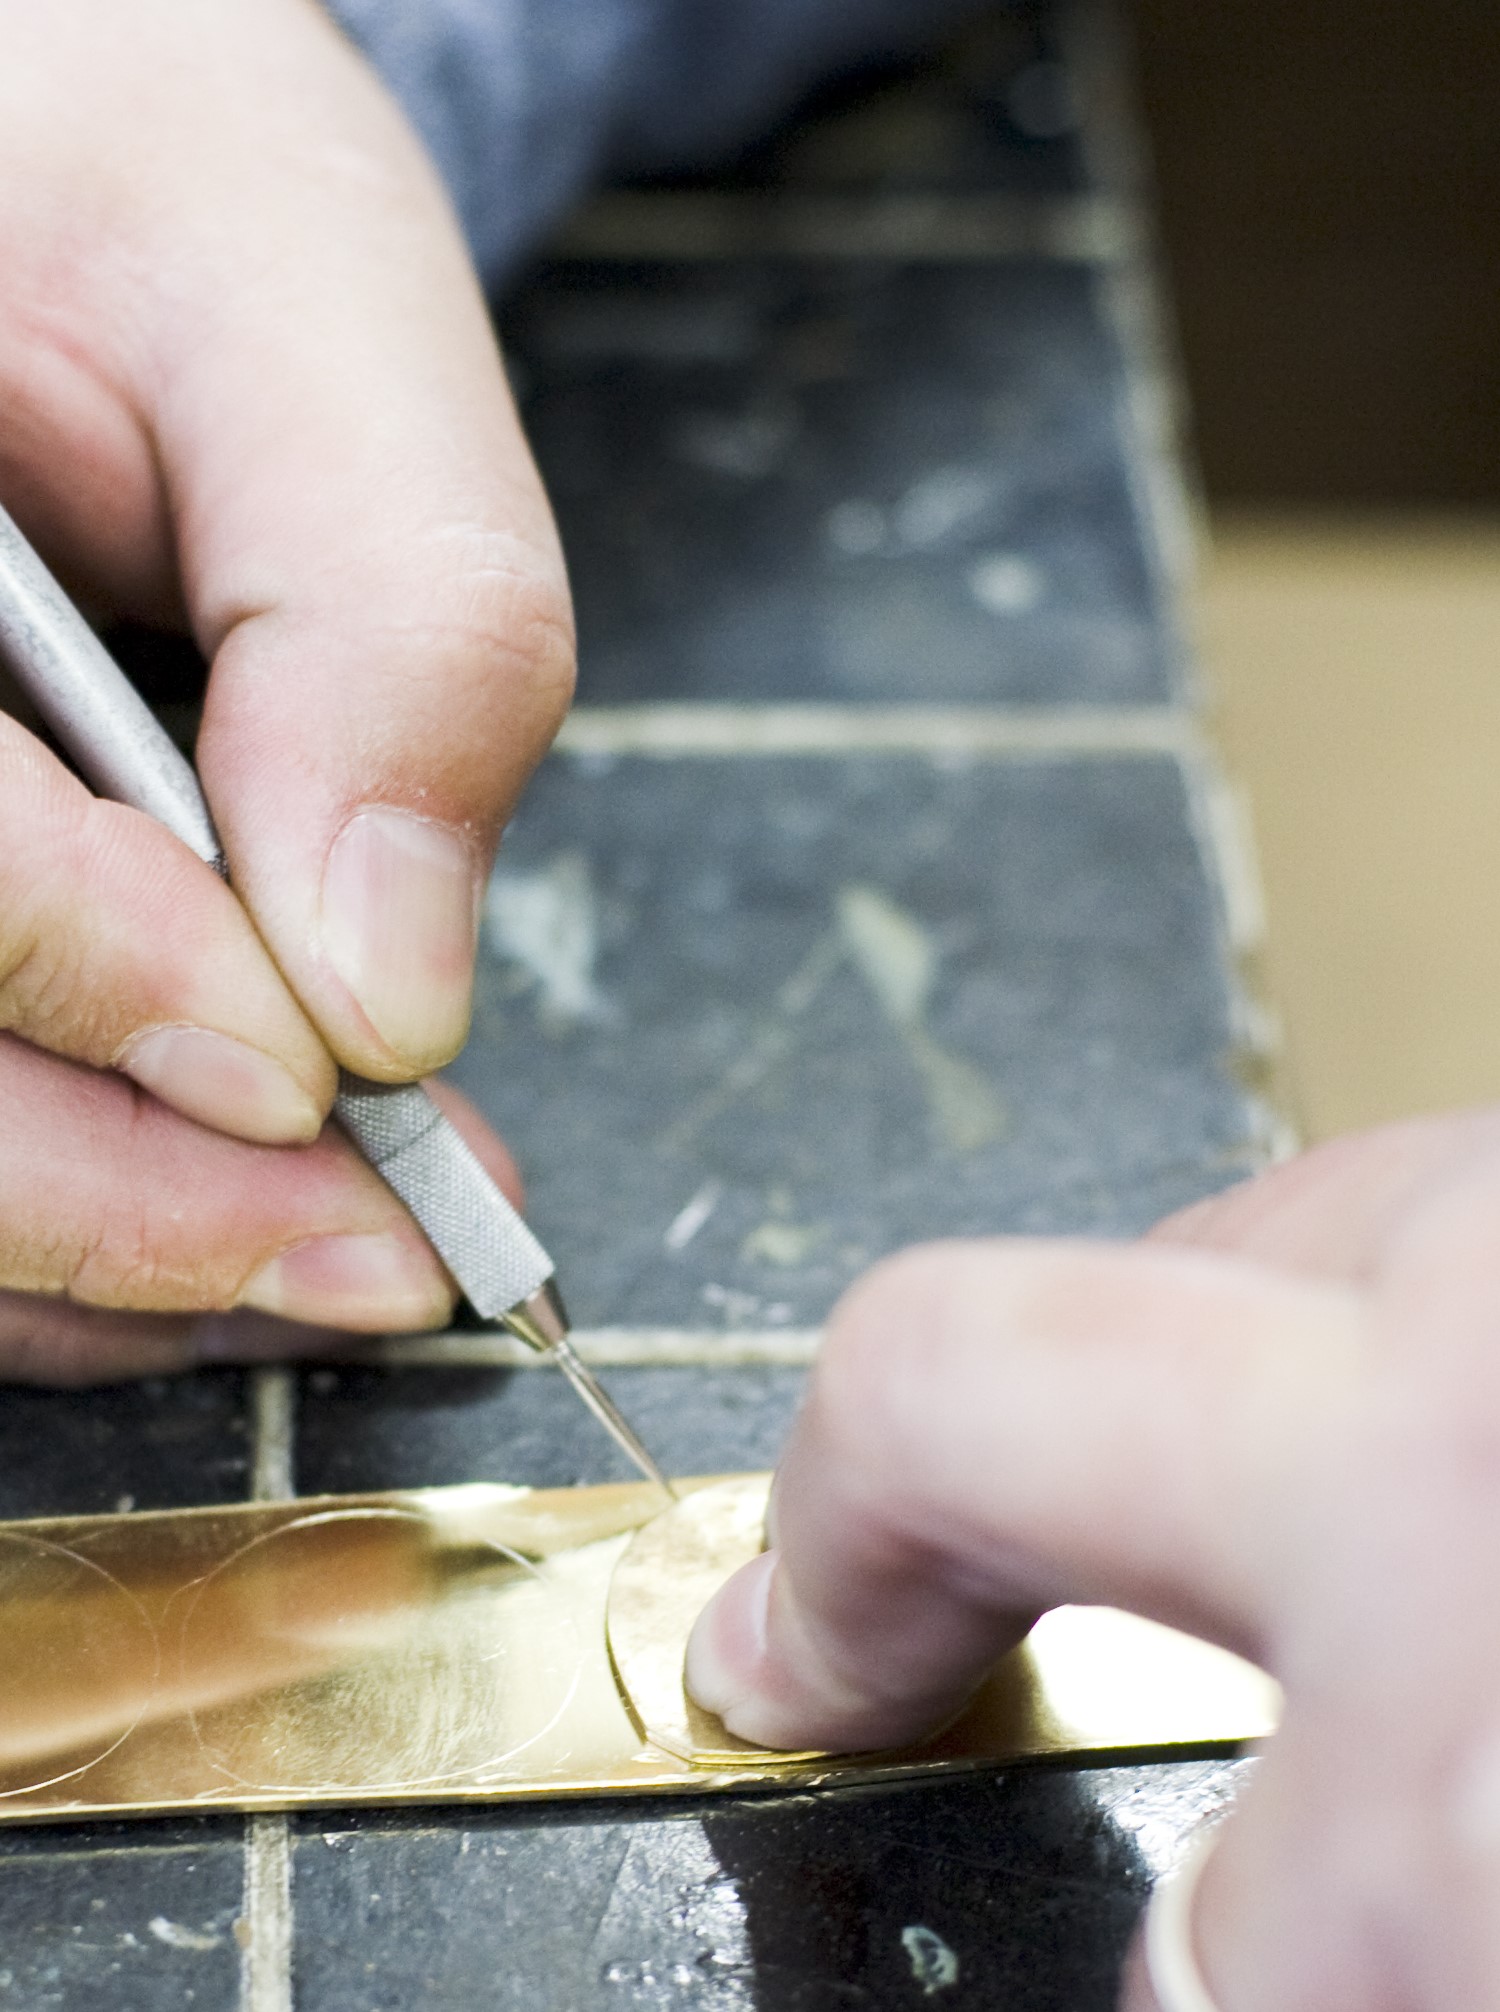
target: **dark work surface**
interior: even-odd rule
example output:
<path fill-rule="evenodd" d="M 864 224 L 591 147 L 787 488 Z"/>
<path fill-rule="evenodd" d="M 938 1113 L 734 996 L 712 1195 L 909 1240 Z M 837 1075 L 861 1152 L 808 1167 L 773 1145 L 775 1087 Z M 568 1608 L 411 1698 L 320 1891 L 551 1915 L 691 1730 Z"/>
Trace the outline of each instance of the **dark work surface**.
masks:
<path fill-rule="evenodd" d="M 1078 95 L 1062 63 L 1048 6 L 1016 3 L 957 39 L 950 49 L 912 64 L 870 66 L 817 92 L 795 115 L 713 171 L 656 177 L 646 187 L 791 194 L 834 189 L 869 193 L 1070 193 L 1082 187 Z"/>
<path fill-rule="evenodd" d="M 1176 650 L 1143 550 L 1119 418 L 1125 400 L 1120 359 L 1087 268 L 1057 263 L 736 263 L 552 266 L 537 273 L 506 319 L 525 416 L 574 564 L 583 700 L 601 704 L 650 698 L 1123 703 L 1167 697 Z"/>
<path fill-rule="evenodd" d="M 240 1956 L 233 1927 L 243 1899 L 242 1825 L 231 1822 L 96 1826 L 84 1829 L 0 1831 L 0 2008 L 44 2012 L 230 2012 L 238 2005 Z"/>
<path fill-rule="evenodd" d="M 104 2012 L 229 2012 L 238 2005 L 240 1957 L 233 1931 L 243 1892 L 242 1823 L 220 1821 L 0 1829 L 0 2011 Z M 15 1517 L 168 1508 L 243 1499 L 247 1488 L 247 1436 L 241 1375 L 219 1372 L 74 1393 L 0 1390 L 0 1516 Z"/>
<path fill-rule="evenodd" d="M 507 1371 L 312 1371 L 305 1379 L 298 1443 L 298 1486 L 302 1493 L 361 1492 L 487 1480 L 551 1487 L 638 1477 L 558 1373 L 539 1367 Z M 678 1475 L 764 1469 L 775 1464 L 799 1400 L 805 1372 L 791 1367 L 741 1366 L 735 1368 L 632 1366 L 601 1371 L 601 1379 L 666 1471 Z"/>
<path fill-rule="evenodd" d="M 764 1327 L 813 1323 L 871 1258 L 922 1237 L 996 1230 L 1126 1232 L 1244 1168 L 1245 1102 L 1229 1071 L 1230 1024 L 1214 921 L 1175 763 L 1155 758 L 939 766 L 913 758 L 551 762 L 515 821 L 490 895 L 475 1036 L 452 1074 L 506 1133 L 528 1176 L 532 1219 L 559 1256 L 578 1323 Z M 686 1247 L 671 1249 L 673 1221 L 696 1196 L 713 1208 Z"/>
<path fill-rule="evenodd" d="M 246 1493 L 248 1441 L 244 1414 L 242 1377 L 237 1372 L 211 1372 L 188 1378 L 152 1379 L 142 1383 L 69 1393 L 0 1387 L 0 1517 L 85 1514 L 133 1508 L 154 1509 L 238 1500 Z"/>
<path fill-rule="evenodd" d="M 964 2012 L 1111 2012 L 1114 1971 L 1154 1873 L 1172 1860 L 1192 1823 L 1223 1804 L 1244 1764 L 1194 1763 L 1094 1771 L 1033 1769 L 937 1784 L 752 1798 L 697 1805 L 467 1812 L 450 1820 L 301 1821 L 294 1851 L 299 1913 L 298 2000 L 329 2012 L 376 2012 L 387 2006 L 573 2012 L 679 2007 L 699 2012 L 816 2012 L 937 2005 Z"/>

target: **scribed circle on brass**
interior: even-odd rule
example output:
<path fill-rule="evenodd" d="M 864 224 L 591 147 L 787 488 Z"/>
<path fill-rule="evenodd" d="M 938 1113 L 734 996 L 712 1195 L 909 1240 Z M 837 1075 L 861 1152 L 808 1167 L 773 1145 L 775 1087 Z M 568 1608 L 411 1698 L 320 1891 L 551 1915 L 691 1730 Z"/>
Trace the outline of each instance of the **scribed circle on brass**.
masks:
<path fill-rule="evenodd" d="M 557 1608 L 536 1565 L 503 1546 L 489 1543 L 446 1551 L 427 1516 L 384 1506 L 302 1516 L 246 1544 L 198 1583 L 181 1623 L 180 1678 L 199 1703 L 190 1714 L 198 1744 L 213 1769 L 238 1786 L 261 1794 L 378 1793 L 496 1778 L 563 1718 L 578 1682 L 582 1651 L 573 1617 Z"/>
<path fill-rule="evenodd" d="M 636 1725 L 650 1743 L 704 1768 L 791 1766 L 825 1758 L 819 1751 L 783 1752 L 761 1748 L 740 1740 L 688 1697 L 683 1678 L 685 1651 L 692 1626 L 710 1597 L 740 1567 L 762 1551 L 770 1475 L 739 1476 L 695 1490 L 635 1533 L 614 1571 L 607 1603 L 607 1633 L 616 1678 Z"/>
<path fill-rule="evenodd" d="M 0 1800 L 51 1788 L 87 1772 L 119 1747 L 142 1721 L 155 1699 L 161 1668 L 157 1633 L 143 1606 L 111 1572 L 76 1552 L 34 1536 L 0 1532 L 0 1605 L 5 1617 L 0 1639 Z"/>

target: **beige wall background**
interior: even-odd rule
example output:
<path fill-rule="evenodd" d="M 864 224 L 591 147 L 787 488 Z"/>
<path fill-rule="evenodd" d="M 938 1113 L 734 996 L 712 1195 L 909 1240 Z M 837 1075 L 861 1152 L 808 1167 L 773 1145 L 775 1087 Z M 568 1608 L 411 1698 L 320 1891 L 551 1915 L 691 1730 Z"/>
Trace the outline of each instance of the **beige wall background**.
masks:
<path fill-rule="evenodd" d="M 1200 640 L 1225 756 L 1249 806 L 1267 895 L 1266 983 L 1283 1028 L 1286 1080 L 1303 1132 L 1315 1138 L 1389 1117 L 1500 1096 L 1500 519 L 1360 519 L 1222 511 L 1202 570 Z"/>
<path fill-rule="evenodd" d="M 1422 7 L 1383 7 L 1366 0 L 1133 0 L 1141 86 L 1159 191 L 1159 215 L 1212 530 L 1199 596 L 1201 647 L 1230 763 L 1249 801 L 1268 899 L 1268 979 L 1284 1029 L 1288 1081 L 1305 1130 L 1314 1137 L 1388 1116 L 1500 1096 L 1500 143 L 1500 7 L 1492 0 L 1425 0 Z"/>

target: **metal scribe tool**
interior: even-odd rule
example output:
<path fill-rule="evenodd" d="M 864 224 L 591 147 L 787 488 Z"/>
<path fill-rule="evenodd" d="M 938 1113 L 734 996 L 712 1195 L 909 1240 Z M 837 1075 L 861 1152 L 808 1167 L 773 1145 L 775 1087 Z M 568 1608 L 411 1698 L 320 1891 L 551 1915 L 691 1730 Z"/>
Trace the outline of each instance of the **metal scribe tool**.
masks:
<path fill-rule="evenodd" d="M 502 1325 L 538 1353 L 552 1357 L 591 1411 L 645 1476 L 670 1493 L 662 1472 L 572 1346 L 551 1258 L 422 1084 L 386 1085 L 342 1073 L 334 1111 L 349 1137 L 410 1210 L 482 1322 Z M 0 657 L 96 792 L 155 818 L 226 879 L 227 863 L 196 773 L 4 510 L 0 508 Z"/>

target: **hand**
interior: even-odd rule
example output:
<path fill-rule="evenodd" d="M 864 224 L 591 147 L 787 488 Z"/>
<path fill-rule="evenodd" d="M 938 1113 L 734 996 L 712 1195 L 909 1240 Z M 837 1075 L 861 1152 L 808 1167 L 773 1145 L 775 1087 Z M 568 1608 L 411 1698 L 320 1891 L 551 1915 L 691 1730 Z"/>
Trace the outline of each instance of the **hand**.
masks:
<path fill-rule="evenodd" d="M 1394 1126 L 1323 1148 L 1180 1215 L 1136 1248 L 1061 1242 L 960 1244 L 911 1253 L 875 1270 L 840 1306 L 774 1491 L 770 1551 L 734 1579 L 699 1621 L 689 1652 L 690 1688 L 738 1734 L 770 1745 L 866 1747 L 915 1737 L 956 1706 L 1039 1608 L 1069 1600 L 1123 1605 L 1255 1657 L 1285 1685 L 1285 1721 L 1207 1864 L 1194 1912 L 1194 1947 L 1220 2012 L 1490 2012 L 1500 1998 L 1500 1330 L 1500 1113 Z M 1137 1962 L 1125 1989 L 1132 2012 L 1153 2003 Z"/>
<path fill-rule="evenodd" d="M 381 86 L 312 0 L 0 0 L 0 497 L 71 586 L 102 611 L 188 624 L 212 667 L 197 763 L 232 865 L 235 894 L 149 820 L 94 799 L 15 719 L 0 719 L 0 1255 L 0 1373 L 71 1379 L 179 1363 L 195 1335 L 229 1356 L 290 1346 L 298 1330 L 180 1317 L 246 1307 L 278 1319 L 364 1330 L 441 1322 L 453 1288 L 401 1206 L 336 1133 L 319 1136 L 341 1062 L 382 1080 L 410 1079 L 450 1060 L 466 1034 L 478 899 L 501 825 L 567 707 L 573 660 L 566 581 L 549 514 L 517 423 L 480 295 L 435 175 Z M 132 1309 L 137 1322 L 106 1322 L 96 1309 Z"/>

